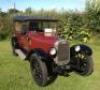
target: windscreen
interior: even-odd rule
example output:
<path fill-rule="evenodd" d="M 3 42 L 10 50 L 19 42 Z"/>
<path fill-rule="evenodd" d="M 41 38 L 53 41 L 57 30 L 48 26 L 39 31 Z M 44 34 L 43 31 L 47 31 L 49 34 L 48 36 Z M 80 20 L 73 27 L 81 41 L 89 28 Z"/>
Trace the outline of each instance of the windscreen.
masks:
<path fill-rule="evenodd" d="M 30 25 L 30 30 L 33 31 L 40 31 L 44 32 L 45 29 L 51 29 L 55 30 L 56 28 L 56 23 L 55 22 L 47 21 L 40 21 L 42 22 L 38 21 L 34 21 L 30 22 L 30 23 L 29 27 Z"/>

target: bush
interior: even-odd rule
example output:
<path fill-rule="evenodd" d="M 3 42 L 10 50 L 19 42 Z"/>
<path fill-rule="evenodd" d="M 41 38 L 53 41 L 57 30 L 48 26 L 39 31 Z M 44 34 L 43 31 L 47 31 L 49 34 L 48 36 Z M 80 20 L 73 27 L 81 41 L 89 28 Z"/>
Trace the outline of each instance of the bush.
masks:
<path fill-rule="evenodd" d="M 10 36 L 12 32 L 12 19 L 14 15 L 29 15 L 42 16 L 40 15 L 45 16 L 52 16 L 57 18 L 61 21 L 58 22 L 58 26 L 57 31 L 58 29 L 58 35 L 63 38 L 70 40 L 78 40 L 84 42 L 86 42 L 91 39 L 91 33 L 94 34 L 92 33 L 100 34 L 100 14 L 99 16 L 100 12 L 100 4 L 99 0 L 87 0 L 86 7 L 85 11 L 84 12 L 80 12 L 76 10 L 77 11 L 69 11 L 57 12 L 56 10 L 46 11 L 42 9 L 39 11 L 32 10 L 31 8 L 27 8 L 25 12 L 24 12 L 17 10 L 16 11 L 16 12 L 12 9 L 9 10 L 8 13 L 3 13 L 0 9 L 0 21 L 1 21 L 3 26 L 4 26 L 0 32 L 0 38 L 1 40 L 6 38 Z"/>

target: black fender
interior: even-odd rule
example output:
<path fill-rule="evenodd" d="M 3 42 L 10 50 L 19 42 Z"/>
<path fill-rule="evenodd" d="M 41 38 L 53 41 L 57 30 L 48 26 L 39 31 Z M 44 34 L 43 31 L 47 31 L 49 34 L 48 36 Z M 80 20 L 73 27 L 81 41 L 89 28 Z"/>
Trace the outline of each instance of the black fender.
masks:
<path fill-rule="evenodd" d="M 32 49 L 28 54 L 26 59 L 29 60 L 30 60 L 30 56 L 35 53 L 39 56 L 43 57 L 41 58 L 46 58 L 44 60 L 50 56 L 43 50 L 41 49 Z"/>
<path fill-rule="evenodd" d="M 19 47 L 18 41 L 16 37 L 12 37 L 11 39 L 11 43 L 12 47 L 16 48 L 20 48 Z"/>
<path fill-rule="evenodd" d="M 84 52 L 86 55 L 91 56 L 93 53 L 92 49 L 88 46 L 83 44 L 76 44 L 78 45 L 73 45 L 70 49 L 70 54 L 71 58 L 72 56 L 76 56 L 74 55 L 78 53 Z M 75 47 L 77 46 L 80 46 L 80 51 L 78 52 L 75 51 Z"/>

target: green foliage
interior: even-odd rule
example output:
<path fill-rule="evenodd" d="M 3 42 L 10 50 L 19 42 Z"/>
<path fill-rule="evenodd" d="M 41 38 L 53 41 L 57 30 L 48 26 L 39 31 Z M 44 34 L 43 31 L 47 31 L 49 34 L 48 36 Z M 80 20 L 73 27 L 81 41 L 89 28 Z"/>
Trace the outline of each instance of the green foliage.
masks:
<path fill-rule="evenodd" d="M 26 7 L 25 13 L 29 15 L 32 13 L 32 10 L 29 6 L 27 9 Z"/>
<path fill-rule="evenodd" d="M 60 20 L 61 18 L 60 25 L 59 23 L 60 26 L 59 27 L 60 31 L 59 29 L 60 36 L 70 40 L 76 39 L 74 40 L 79 40 L 84 41 L 81 39 L 86 38 L 86 35 L 82 35 L 84 34 L 80 32 L 84 31 L 84 33 L 87 33 L 88 31 L 87 27 L 85 26 L 86 22 L 84 16 L 86 16 L 82 13 L 78 11 L 70 11 L 68 12 L 64 12 L 61 17 Z"/>
<path fill-rule="evenodd" d="M 11 8 L 11 9 L 8 10 L 8 13 L 11 14 L 17 13 L 20 12 L 19 10 Z"/>
<path fill-rule="evenodd" d="M 86 4 L 86 8 L 87 16 L 86 16 L 88 23 L 87 24 L 89 29 L 90 29 L 94 32 L 100 33 L 100 1 L 98 0 L 89 0 L 91 1 L 88 0 Z"/>
<path fill-rule="evenodd" d="M 4 15 L 3 17 L 1 13 L 0 16 L 1 14 L 0 19 L 0 40 L 3 40 L 10 36 L 12 31 L 11 32 L 12 28 L 12 17 L 9 15 Z"/>
<path fill-rule="evenodd" d="M 40 16 L 52 16 L 59 19 L 58 25 L 57 27 L 58 35 L 63 38 L 70 40 L 78 40 L 84 42 L 86 42 L 91 39 L 91 35 L 93 35 L 93 33 L 100 34 L 100 1 L 98 0 L 87 0 L 86 3 L 86 7 L 84 12 L 80 12 L 76 10 L 74 11 L 67 11 L 61 10 L 63 11 L 57 12 L 55 9 L 51 10 L 46 10 L 42 9 L 38 11 L 34 10 L 33 10 L 29 7 L 30 8 L 25 8 L 27 9 L 23 12 L 16 9 L 9 9 L 7 13 L 3 12 L 2 11 L 0 8 L 0 38 L 3 39 L 4 39 L 10 36 L 12 32 L 12 20 L 13 16 L 18 15 L 23 15 Z"/>

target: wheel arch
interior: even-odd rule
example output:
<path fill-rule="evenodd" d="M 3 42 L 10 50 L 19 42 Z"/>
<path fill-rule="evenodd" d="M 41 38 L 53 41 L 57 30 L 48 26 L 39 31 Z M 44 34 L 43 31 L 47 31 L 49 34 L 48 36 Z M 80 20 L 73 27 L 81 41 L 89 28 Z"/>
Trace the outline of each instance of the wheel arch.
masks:
<path fill-rule="evenodd" d="M 29 60 L 30 60 L 30 56 L 35 53 L 40 56 L 44 58 L 48 58 L 49 56 L 45 51 L 39 48 L 34 48 L 36 49 L 32 49 L 28 54 L 26 59 Z"/>
<path fill-rule="evenodd" d="M 17 48 L 19 48 L 19 45 L 17 37 L 13 36 L 11 38 L 11 43 L 12 47 Z M 15 43 L 15 44 L 14 45 L 14 43 Z"/>

